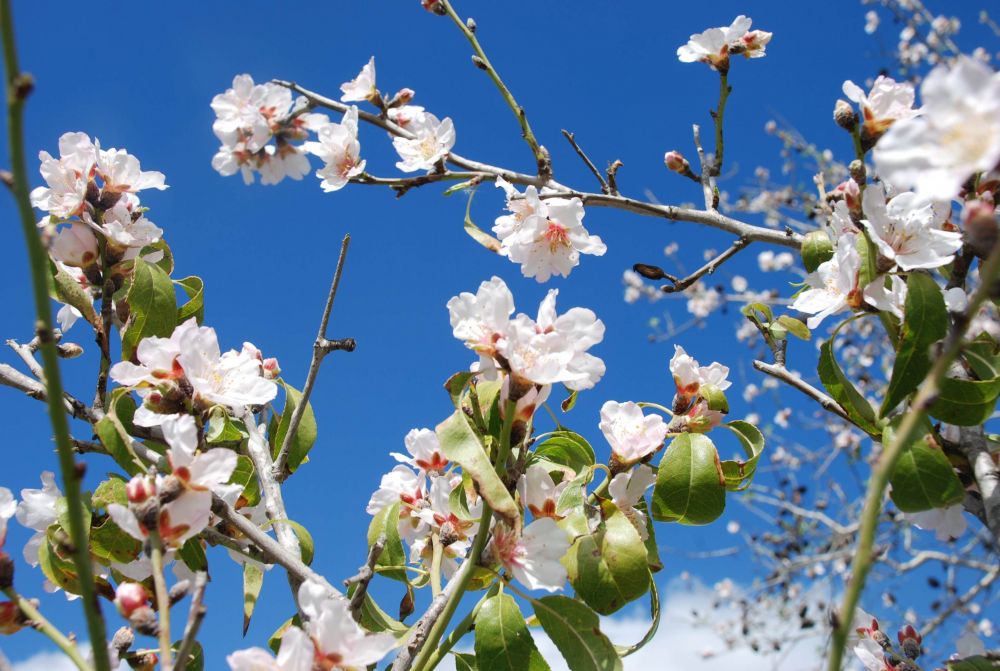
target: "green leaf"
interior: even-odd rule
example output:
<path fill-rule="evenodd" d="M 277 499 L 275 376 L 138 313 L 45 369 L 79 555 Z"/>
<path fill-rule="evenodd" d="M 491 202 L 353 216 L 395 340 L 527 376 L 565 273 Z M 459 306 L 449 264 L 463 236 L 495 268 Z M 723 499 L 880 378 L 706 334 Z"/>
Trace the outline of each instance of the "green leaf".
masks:
<path fill-rule="evenodd" d="M 298 540 L 300 547 L 302 562 L 310 566 L 314 556 L 315 548 L 313 539 L 309 531 L 301 524 L 289 519 L 277 519 L 271 520 L 261 525 L 261 529 L 266 529 L 271 526 L 278 524 L 285 524 L 291 527 Z"/>
<path fill-rule="evenodd" d="M 375 602 L 370 593 L 366 593 L 361 605 L 360 614 L 361 618 L 360 623 L 366 630 L 374 633 L 387 632 L 393 634 L 396 638 L 400 639 L 408 635 L 410 628 L 387 613 Z M 356 584 L 348 590 L 349 596 L 353 596 Z"/>
<path fill-rule="evenodd" d="M 401 567 L 407 564 L 407 556 L 398 532 L 400 502 L 384 508 L 375 514 L 369 526 L 367 540 L 369 549 L 381 534 L 385 534 L 385 543 L 375 567 Z M 408 582 L 407 572 L 401 568 L 377 570 L 381 575 L 404 582 Z"/>
<path fill-rule="evenodd" d="M 170 336 L 177 324 L 177 306 L 173 284 L 168 275 L 158 265 L 148 263 L 140 259 L 135 259 L 131 284 L 125 299 L 129 308 L 129 317 L 122 332 L 122 358 L 127 361 L 132 359 L 139 342 L 143 339 L 151 336 L 166 337 Z"/>
<path fill-rule="evenodd" d="M 475 655 L 466 653 L 460 653 L 451 651 L 451 653 L 454 657 L 456 671 L 478 671 L 476 663 L 476 659 Z"/>
<path fill-rule="evenodd" d="M 243 566 L 243 635 L 245 638 L 263 583 L 264 573 L 262 569 L 250 562 L 246 562 Z"/>
<path fill-rule="evenodd" d="M 504 484 L 497 474 L 479 438 L 470 427 L 467 417 L 463 412 L 457 410 L 449 418 L 435 428 L 444 455 L 448 460 L 459 464 L 465 472 L 469 473 L 478 486 L 480 495 L 490 504 L 494 511 L 512 526 L 517 527 L 520 523 L 520 510 Z"/>
<path fill-rule="evenodd" d="M 162 252 L 162 257 L 154 263 L 168 275 L 172 274 L 174 267 L 174 260 L 172 252 L 165 240 L 161 239 L 142 248 L 139 255 L 140 259 L 156 252 Z"/>
<path fill-rule="evenodd" d="M 652 573 L 656 573 L 663 569 L 664 566 L 659 554 L 652 517 L 649 513 L 648 506 L 645 498 L 641 498 L 633 508 L 645 515 L 645 522 L 647 534 L 644 544 L 647 554 L 647 561 L 649 568 Z M 654 585 L 655 589 L 655 581 L 651 581 Z"/>
<path fill-rule="evenodd" d="M 550 668 L 537 649 L 516 601 L 510 595 L 498 594 L 486 600 L 481 607 L 475 619 L 475 653 L 477 666 L 480 671 L 546 671 Z"/>
<path fill-rule="evenodd" d="M 711 384 L 702 384 L 698 391 L 698 396 L 706 401 L 709 410 L 717 411 L 726 414 L 729 412 L 728 400 L 722 390 Z"/>
<path fill-rule="evenodd" d="M 831 240 L 828 234 L 823 231 L 817 230 L 809 233 L 803 238 L 801 250 L 801 255 L 806 271 L 812 273 L 824 262 L 830 260 L 834 255 L 834 248 Z"/>
<path fill-rule="evenodd" d="M 302 623 L 300 618 L 297 614 L 286 620 L 268 639 L 268 646 L 276 655 L 279 651 L 281 642 L 281 639 L 286 631 L 292 626 L 301 626 Z"/>
<path fill-rule="evenodd" d="M 777 318 L 777 323 L 785 327 L 790 333 L 803 340 L 807 341 L 811 339 L 811 332 L 804 322 L 800 320 L 787 315 L 782 315 Z"/>
<path fill-rule="evenodd" d="M 551 433 L 542 443 L 537 443 L 532 457 L 533 461 L 549 462 L 567 467 L 575 473 L 579 473 L 586 468 L 594 465 L 596 461 L 595 453 L 588 441 L 577 433 L 567 430 L 561 430 Z"/>
<path fill-rule="evenodd" d="M 240 443 L 249 436 L 243 421 L 232 418 L 224 406 L 216 405 L 211 409 L 206 434 L 206 441 L 212 445 Z"/>
<path fill-rule="evenodd" d="M 144 472 L 144 465 L 132 448 L 132 440 L 129 434 L 133 428 L 132 421 L 136 408 L 134 401 L 126 388 L 120 388 L 113 391 L 107 414 L 94 425 L 94 430 L 100 441 L 114 461 L 131 476 Z"/>
<path fill-rule="evenodd" d="M 842 323 L 830 338 L 821 345 L 817 371 L 821 381 L 827 391 L 844 409 L 852 420 L 863 430 L 870 435 L 877 438 L 881 436 L 881 431 L 877 424 L 873 407 L 868 401 L 855 387 L 842 371 L 833 353 L 833 346 L 835 342 L 836 334 L 843 325 Z"/>
<path fill-rule="evenodd" d="M 930 443 L 926 434 L 904 448 L 890 479 L 891 489 L 890 496 L 896 507 L 903 512 L 914 513 L 947 506 L 961 501 L 964 497 L 964 489 L 948 458 L 940 448 Z M 891 443 L 898 425 L 898 421 L 885 428 L 882 442 L 885 446 Z"/>
<path fill-rule="evenodd" d="M 593 477 L 594 467 L 587 467 L 569 483 L 559 496 L 556 505 L 556 512 L 565 517 L 558 524 L 574 538 L 590 532 L 589 518 L 598 513 L 596 507 L 588 502 L 587 497 L 586 487 Z"/>
<path fill-rule="evenodd" d="M 614 646 L 606 636 L 600 631 L 598 615 L 587 606 L 579 601 L 563 596 L 550 596 L 537 600 L 532 600 L 535 613 L 543 628 L 563 656 L 569 668 L 575 671 L 623 671 L 622 662 Z"/>
<path fill-rule="evenodd" d="M 201 541 L 198 537 L 194 537 L 187 540 L 181 547 L 178 552 L 179 556 L 190 570 L 195 572 L 208 570 L 208 563 L 205 551 Z"/>
<path fill-rule="evenodd" d="M 113 562 L 125 564 L 132 562 L 142 553 L 142 544 L 120 529 L 109 516 L 100 525 L 91 527 L 89 547 L 91 554 L 107 565 Z"/>
<path fill-rule="evenodd" d="M 649 628 L 641 640 L 635 644 L 628 646 L 623 646 L 615 645 L 615 649 L 621 657 L 625 657 L 634 653 L 649 643 L 654 637 L 658 629 L 661 618 L 661 613 L 658 590 L 655 580 L 650 575 L 650 603 L 651 623 Z"/>
<path fill-rule="evenodd" d="M 866 287 L 878 277 L 878 247 L 870 240 L 869 233 L 866 228 L 862 228 L 861 235 L 856 235 L 856 247 L 859 253 L 861 259 L 861 263 L 858 273 L 858 279 L 857 286 L 862 287 Z"/>
<path fill-rule="evenodd" d="M 317 433 L 317 424 L 311 403 L 307 403 L 297 431 L 290 445 L 287 466 L 289 472 L 294 472 L 303 462 L 316 441 Z M 282 445 L 296 407 L 301 398 L 301 392 L 286 383 L 282 380 L 278 380 L 285 390 L 285 406 L 279 419 L 273 441 L 275 456 Z"/>
<path fill-rule="evenodd" d="M 975 426 L 983 423 L 992 416 L 1000 389 L 1000 377 L 982 381 L 945 378 L 941 383 L 939 392 L 927 412 L 932 416 L 947 423 L 962 426 Z"/>
<path fill-rule="evenodd" d="M 700 434 L 682 434 L 673 440 L 667 448 L 658 468 L 657 479 L 652 496 L 652 516 L 659 521 L 676 521 L 683 524 L 696 525 L 706 524 L 718 518 L 723 512 L 725 505 L 725 482 L 716 448 L 707 436 Z"/>
<path fill-rule="evenodd" d="M 471 380 L 475 377 L 476 373 L 466 371 L 457 373 L 451 376 L 445 383 L 445 388 L 448 392 L 453 404 L 456 409 L 461 409 L 461 405 L 462 397 Z"/>
<path fill-rule="evenodd" d="M 204 653 L 200 642 L 194 641 L 190 649 L 185 667 L 185 671 L 204 671 Z M 177 641 L 170 646 L 176 656 L 182 642 Z M 181 661 L 175 658 L 175 663 Z"/>
<path fill-rule="evenodd" d="M 75 566 L 71 560 L 60 557 L 53 546 L 51 538 L 53 530 L 59 528 L 53 525 L 49 530 L 39 546 L 38 559 L 40 568 L 47 579 L 70 594 L 80 594 L 80 587 L 78 575 Z"/>
<path fill-rule="evenodd" d="M 560 405 L 561 409 L 564 413 L 568 412 L 574 408 L 576 404 L 578 396 L 578 390 L 571 390 L 567 389 L 569 392 L 567 398 L 562 401 Z"/>
<path fill-rule="evenodd" d="M 764 448 L 764 437 L 758 428 L 749 423 L 737 420 L 723 425 L 734 433 L 739 440 L 748 458 L 746 461 L 734 460 L 726 460 L 721 462 L 721 466 L 726 488 L 731 491 L 742 491 L 749 487 L 755 473 L 759 458 Z"/>
<path fill-rule="evenodd" d="M 924 273 L 911 272 L 907 280 L 907 294 L 899 344 L 887 391 L 878 416 L 884 417 L 916 389 L 926 376 L 932 365 L 930 351 L 931 346 L 946 335 L 948 315 L 941 291 L 934 279 Z"/>
<path fill-rule="evenodd" d="M 109 503 L 117 503 L 123 505 L 128 505 L 126 486 L 126 481 L 119 477 L 112 477 L 107 480 L 102 481 L 91 496 L 91 504 L 98 509 L 106 510 Z"/>
<path fill-rule="evenodd" d="M 182 287 L 188 297 L 188 301 L 178 308 L 177 322 L 182 323 L 191 317 L 195 317 L 198 324 L 202 324 L 204 320 L 204 282 L 199 276 L 189 276 L 173 282 Z"/>
<path fill-rule="evenodd" d="M 237 455 L 237 464 L 231 476 L 229 483 L 243 485 L 243 490 L 241 495 L 245 500 L 247 506 L 254 506 L 258 504 L 260 500 L 260 488 L 253 464 L 250 458 L 245 455 Z"/>
<path fill-rule="evenodd" d="M 487 249 L 495 253 L 499 251 L 501 245 L 500 241 L 482 230 L 471 220 L 471 206 L 475 192 L 473 189 L 469 194 L 467 206 L 464 221 L 464 231 L 478 243 Z"/>
<path fill-rule="evenodd" d="M 617 611 L 630 602 L 644 595 L 649 590 L 650 576 L 646 549 L 638 532 L 630 520 L 611 501 L 605 501 L 601 508 L 603 518 L 593 531 L 577 537 L 562 561 L 578 596 L 599 614 L 608 615 Z"/>

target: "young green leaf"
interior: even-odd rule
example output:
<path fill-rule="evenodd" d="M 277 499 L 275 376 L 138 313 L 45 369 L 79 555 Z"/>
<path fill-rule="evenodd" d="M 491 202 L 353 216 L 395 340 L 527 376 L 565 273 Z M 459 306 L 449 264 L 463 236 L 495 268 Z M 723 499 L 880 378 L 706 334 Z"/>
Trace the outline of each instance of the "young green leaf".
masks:
<path fill-rule="evenodd" d="M 975 426 L 983 423 L 992 416 L 1000 389 L 1000 376 L 989 380 L 969 380 L 950 378 L 942 380 L 939 393 L 927 411 L 931 416 L 948 423 L 963 426 Z"/>
<path fill-rule="evenodd" d="M 243 566 L 243 635 L 245 638 L 263 583 L 264 573 L 262 569 L 247 561 Z"/>
<path fill-rule="evenodd" d="M 826 390 L 844 409 L 857 426 L 873 437 L 879 437 L 881 432 L 877 425 L 873 407 L 868 401 L 855 387 L 842 371 L 833 353 L 833 346 L 837 332 L 821 345 L 817 369 L 818 375 Z"/>
<path fill-rule="evenodd" d="M 738 460 L 726 460 L 721 462 L 721 467 L 727 490 L 734 491 L 742 491 L 749 487 L 755 472 L 759 458 L 764 448 L 764 436 L 754 425 L 738 420 L 723 425 L 734 433 L 739 440 L 748 458 L 744 461 Z"/>
<path fill-rule="evenodd" d="M 660 462 L 651 501 L 652 515 L 657 521 L 674 521 L 695 526 L 715 521 L 722 513 L 725 506 L 725 481 L 716 448 L 710 439 L 702 434 L 683 434 L 672 440 Z"/>
<path fill-rule="evenodd" d="M 948 506 L 961 501 L 964 496 L 964 489 L 948 458 L 940 448 L 928 442 L 928 436 L 924 435 L 906 447 L 900 457 L 890 478 L 891 488 L 890 496 L 897 508 L 904 512 L 912 513 Z M 886 427 L 882 442 L 887 445 L 891 443 L 898 421 Z"/>
<path fill-rule="evenodd" d="M 188 301 L 178 309 L 177 323 L 182 323 L 191 317 L 195 317 L 198 324 L 202 324 L 204 320 L 204 282 L 199 276 L 190 276 L 177 280 L 173 281 L 183 289 L 188 297 Z"/>
<path fill-rule="evenodd" d="M 600 622 L 597 614 L 582 602 L 563 596 L 549 596 L 538 600 L 531 600 L 535 613 L 543 628 L 563 656 L 569 668 L 575 671 L 623 671 L 622 661 L 613 644 L 600 630 Z"/>
<path fill-rule="evenodd" d="M 375 514 L 369 526 L 367 540 L 369 548 L 373 545 L 380 535 L 385 534 L 385 542 L 382 552 L 377 560 L 376 567 L 401 567 L 406 565 L 407 557 L 398 532 L 400 503 L 396 503 L 391 506 L 387 506 Z M 392 579 L 407 582 L 408 580 L 406 571 L 401 568 L 377 570 L 380 574 Z"/>
<path fill-rule="evenodd" d="M 170 336 L 177 324 L 177 313 L 176 298 L 173 284 L 168 275 L 159 266 L 135 258 L 131 284 L 125 299 L 129 309 L 129 317 L 122 332 L 122 358 L 127 361 L 132 359 L 139 342 L 143 339 L 152 336 L 166 337 Z"/>
<path fill-rule="evenodd" d="M 288 472 L 294 472 L 305 460 L 316 441 L 318 428 L 311 404 L 308 402 L 290 446 L 287 464 Z M 301 399 L 301 392 L 279 379 L 279 381 L 285 391 L 285 406 L 282 412 L 273 436 L 273 451 L 276 453 L 283 443 L 296 407 Z"/>
<path fill-rule="evenodd" d="M 475 619 L 475 649 L 476 663 L 479 671 L 546 671 L 550 668 L 537 649 L 516 601 L 510 595 L 498 594 L 486 600 L 481 607 Z"/>

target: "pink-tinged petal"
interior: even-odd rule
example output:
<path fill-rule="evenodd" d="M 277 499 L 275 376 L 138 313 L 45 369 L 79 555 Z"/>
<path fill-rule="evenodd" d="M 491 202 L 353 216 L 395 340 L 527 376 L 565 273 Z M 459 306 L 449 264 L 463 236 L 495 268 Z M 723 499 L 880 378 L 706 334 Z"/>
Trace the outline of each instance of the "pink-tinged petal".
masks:
<path fill-rule="evenodd" d="M 132 537 L 140 541 L 146 541 L 147 535 L 141 529 L 138 521 L 133 513 L 126 506 L 115 503 L 108 504 L 107 510 L 112 519 L 118 527 Z"/>
<path fill-rule="evenodd" d="M 313 667 L 315 648 L 311 640 L 307 634 L 297 627 L 289 627 L 282 637 L 277 660 L 280 671 L 311 671 Z"/>
<path fill-rule="evenodd" d="M 197 456 L 190 466 L 191 483 L 214 490 L 228 482 L 237 464 L 238 456 L 230 450 L 222 448 L 213 448 Z"/>

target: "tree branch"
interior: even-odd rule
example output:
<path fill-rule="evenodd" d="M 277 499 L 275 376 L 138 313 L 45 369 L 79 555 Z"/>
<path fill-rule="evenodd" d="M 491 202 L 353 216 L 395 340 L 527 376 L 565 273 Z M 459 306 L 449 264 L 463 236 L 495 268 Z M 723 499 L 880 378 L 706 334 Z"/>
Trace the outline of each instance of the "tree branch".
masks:
<path fill-rule="evenodd" d="M 203 601 L 208 579 L 207 573 L 200 571 L 195 576 L 192 600 L 183 638 L 180 645 L 177 649 L 175 671 L 184 671 L 188 662 L 188 658 L 205 615 L 206 611 Z"/>
<path fill-rule="evenodd" d="M 752 363 L 754 368 L 783 382 L 800 391 L 817 402 L 826 410 L 849 422 L 855 424 L 848 414 L 838 402 L 818 389 L 812 386 L 799 377 L 794 375 L 787 369 L 782 366 L 766 363 L 755 359 Z"/>
<path fill-rule="evenodd" d="M 674 293 L 683 291 L 693 284 L 706 274 L 713 274 L 717 268 L 740 251 L 749 245 L 750 241 L 743 237 L 740 237 L 725 251 L 712 259 L 700 268 L 688 276 L 682 279 L 675 278 L 664 273 L 664 277 L 672 282 L 672 285 L 664 285 L 661 290 L 665 293 Z"/>
<path fill-rule="evenodd" d="M 986 523 L 998 547 L 1000 547 L 1000 472 L 989 450 L 983 426 L 974 427 L 960 427 L 960 441 L 958 447 L 968 460 L 981 495 Z"/>
<path fill-rule="evenodd" d="M 313 354 L 301 396 L 295 407 L 287 430 L 271 471 L 273 477 L 280 483 L 288 477 L 287 462 L 292 444 L 298 431 L 303 416 L 308 404 L 322 361 L 329 352 L 337 350 L 353 351 L 355 347 L 354 339 L 348 339 L 331 341 L 325 338 L 333 305 L 339 285 L 350 241 L 349 233 L 343 239 L 333 279 L 322 315 L 316 339 L 313 346 Z"/>
<path fill-rule="evenodd" d="M 602 193 L 606 194 L 610 193 L 608 184 L 594 164 L 575 140 L 575 134 L 562 128 L 561 132 L 573 148 L 579 157 L 585 164 L 600 184 Z"/>
<path fill-rule="evenodd" d="M 384 548 L 387 538 L 383 532 L 370 547 L 366 562 L 355 576 L 344 580 L 345 587 L 355 584 L 357 585 L 350 601 L 350 609 L 352 616 L 357 623 L 361 621 L 361 609 L 371 580 L 375 574 L 374 568 Z"/>

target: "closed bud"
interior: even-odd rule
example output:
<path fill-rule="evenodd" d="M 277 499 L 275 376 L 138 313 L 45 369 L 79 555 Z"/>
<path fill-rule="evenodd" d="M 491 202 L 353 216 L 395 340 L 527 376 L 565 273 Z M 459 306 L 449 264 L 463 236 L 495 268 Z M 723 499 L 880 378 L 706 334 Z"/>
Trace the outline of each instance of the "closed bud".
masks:
<path fill-rule="evenodd" d="M 111 647 L 117 652 L 120 657 L 124 655 L 132 646 L 135 640 L 134 632 L 128 627 L 121 627 L 115 633 L 111 642 Z"/>
<path fill-rule="evenodd" d="M 422 7 L 426 10 L 439 15 L 445 15 L 446 11 L 439 0 L 421 0 Z"/>
<path fill-rule="evenodd" d="M 14 563 L 12 558 L 4 552 L 0 551 L 0 590 L 8 589 L 13 586 L 14 568 Z"/>
<path fill-rule="evenodd" d="M 475 21 L 472 17 L 469 17 L 466 22 L 467 27 L 470 32 L 475 33 L 477 29 L 477 25 Z"/>
<path fill-rule="evenodd" d="M 271 357 L 263 360 L 262 365 L 263 376 L 270 381 L 278 378 L 281 372 L 281 369 L 276 358 Z"/>
<path fill-rule="evenodd" d="M 190 580 L 183 580 L 176 583 L 169 591 L 168 596 L 171 606 L 175 604 L 181 600 L 189 593 L 191 586 Z"/>
<path fill-rule="evenodd" d="M 987 258 L 997 242 L 999 232 L 995 206 L 991 193 L 986 192 L 978 199 L 968 201 L 963 208 L 962 217 L 964 232 L 964 241 L 968 249 L 981 258 Z"/>
<path fill-rule="evenodd" d="M 854 159 L 849 166 L 849 172 L 853 180 L 860 185 L 865 184 L 867 177 L 867 171 L 864 162 L 858 159 Z"/>
<path fill-rule="evenodd" d="M 851 104 L 844 100 L 839 99 L 836 103 L 833 115 L 834 119 L 838 126 L 849 132 L 853 132 L 856 128 L 858 123 L 858 116 Z"/>
<path fill-rule="evenodd" d="M 80 345 L 75 343 L 63 343 L 58 345 L 57 352 L 59 356 L 64 359 L 71 359 L 80 356 L 84 351 Z"/>
<path fill-rule="evenodd" d="M 676 151 L 667 151 L 664 157 L 665 164 L 668 169 L 679 174 L 685 174 L 690 171 L 690 164 L 682 154 Z"/>
<path fill-rule="evenodd" d="M 415 608 L 414 601 L 414 595 L 412 587 L 408 585 L 406 591 L 399 604 L 399 620 L 403 620 L 414 612 Z"/>
<path fill-rule="evenodd" d="M 129 502 L 135 504 L 143 503 L 148 499 L 155 494 L 155 485 L 146 476 L 140 475 L 136 475 L 126 484 L 126 493 Z"/>
<path fill-rule="evenodd" d="M 119 585 L 116 590 L 114 602 L 120 614 L 127 619 L 131 618 L 132 614 L 139 608 L 146 606 L 149 598 L 146 590 L 142 584 L 133 582 L 127 582 Z"/>
<path fill-rule="evenodd" d="M 416 93 L 411 88 L 403 88 L 396 93 L 391 99 L 388 104 L 388 108 L 393 108 L 405 105 L 412 101 Z"/>
<path fill-rule="evenodd" d="M 904 654 L 908 659 L 915 660 L 920 656 L 921 650 L 922 636 L 917 632 L 913 626 L 908 624 L 897 632 L 897 637 Z"/>
<path fill-rule="evenodd" d="M 129 622 L 136 632 L 146 636 L 155 637 L 159 634 L 159 629 L 155 613 L 150 606 L 142 606 L 134 610 L 128 618 Z"/>
<path fill-rule="evenodd" d="M 20 610 L 15 603 L 8 601 L 0 602 L 0 634 L 6 635 L 10 635 L 15 633 L 25 626 L 25 622 Z"/>

